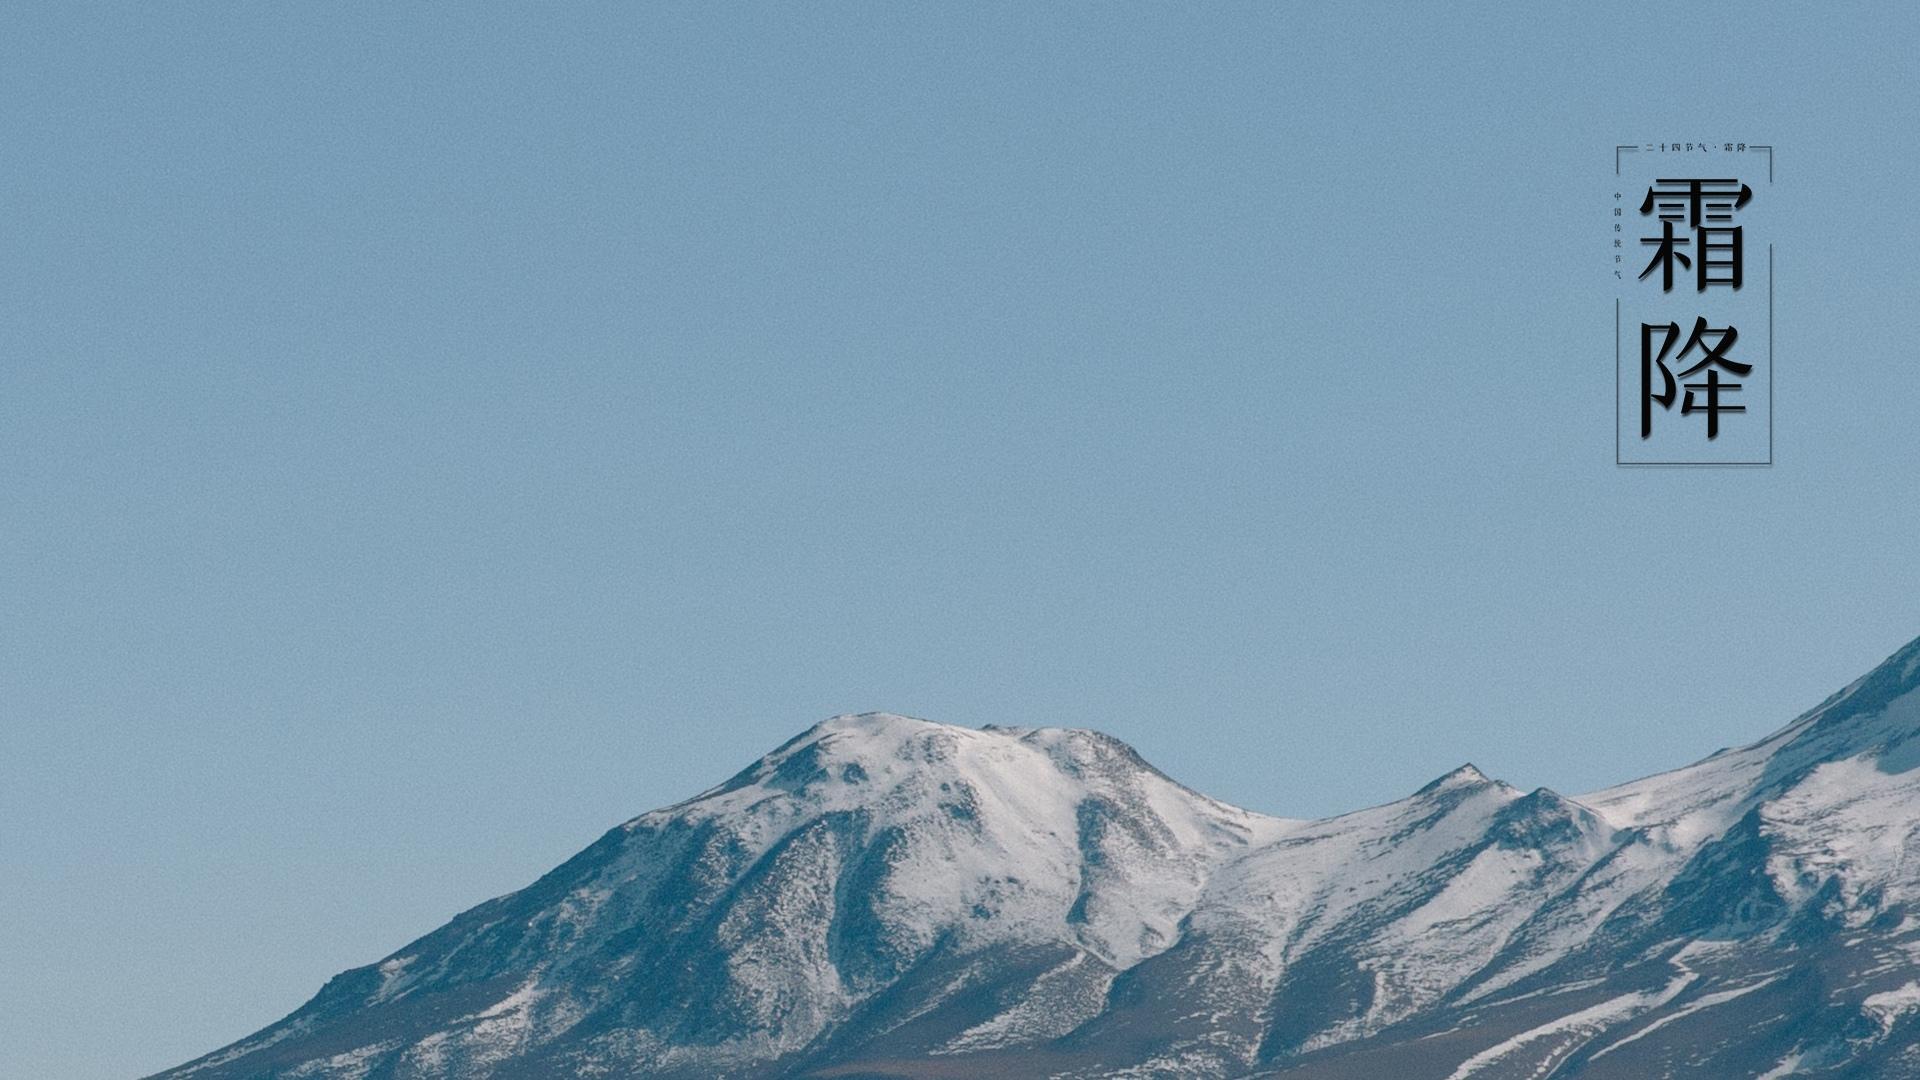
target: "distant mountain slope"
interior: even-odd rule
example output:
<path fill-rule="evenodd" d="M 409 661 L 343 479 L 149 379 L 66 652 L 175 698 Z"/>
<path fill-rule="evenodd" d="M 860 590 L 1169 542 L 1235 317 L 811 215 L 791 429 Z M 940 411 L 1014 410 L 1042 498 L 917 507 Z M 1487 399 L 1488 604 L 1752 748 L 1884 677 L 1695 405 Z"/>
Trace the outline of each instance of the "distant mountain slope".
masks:
<path fill-rule="evenodd" d="M 808 730 L 715 789 L 622 825 L 526 889 L 481 905 L 376 964 L 337 975 L 303 1008 L 247 1040 L 160 1075 L 167 1080 L 512 1080 L 542 1077 L 1393 1077 L 1920 1076 L 1920 641 L 1772 736 L 1675 771 L 1581 797 L 1517 789 L 1462 766 L 1398 802 L 1322 821 L 1277 820 L 1218 803 L 1170 781 L 1118 740 L 1091 731 L 955 727 L 883 714 L 837 717 Z"/>

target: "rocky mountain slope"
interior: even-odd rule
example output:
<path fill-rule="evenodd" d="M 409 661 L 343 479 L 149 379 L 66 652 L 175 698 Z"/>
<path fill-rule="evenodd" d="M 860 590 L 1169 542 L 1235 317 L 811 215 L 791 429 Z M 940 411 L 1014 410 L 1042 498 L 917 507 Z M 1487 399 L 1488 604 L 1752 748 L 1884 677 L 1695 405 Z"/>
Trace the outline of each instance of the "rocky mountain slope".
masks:
<path fill-rule="evenodd" d="M 879 713 L 818 724 L 713 790 L 627 822 L 524 890 L 480 905 L 378 963 L 339 975 L 285 1021 L 162 1076 L 168 1080 L 444 1080 L 573 1077 L 1395 1077 L 1920 1076 L 1920 642 L 1768 738 L 1668 773 L 1580 797 L 1517 789 L 1464 766 L 1397 802 L 1318 822 L 1270 818 L 1218 803 L 1170 781 L 1119 741 L 1091 731 L 955 727 Z"/>

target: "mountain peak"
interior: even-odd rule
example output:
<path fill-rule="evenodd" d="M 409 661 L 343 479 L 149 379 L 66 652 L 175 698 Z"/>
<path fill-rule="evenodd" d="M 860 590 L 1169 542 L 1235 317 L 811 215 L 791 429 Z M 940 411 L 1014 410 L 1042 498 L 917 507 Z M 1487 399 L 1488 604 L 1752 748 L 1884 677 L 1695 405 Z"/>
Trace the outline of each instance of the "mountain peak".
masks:
<path fill-rule="evenodd" d="M 892 772 L 901 766 L 963 768 L 963 763 L 995 772 L 1017 767 L 1019 762 L 1043 756 L 1060 773 L 1083 779 L 1101 775 L 1114 780 L 1134 774 L 1148 775 L 1179 787 L 1122 739 L 1097 730 L 1082 728 L 988 724 L 978 728 L 932 721 L 888 712 L 838 714 L 812 726 L 773 751 L 714 793 L 735 788 L 741 780 L 796 780 L 816 778 L 829 763 L 852 766 L 851 775 L 862 777 L 876 770 Z"/>
<path fill-rule="evenodd" d="M 812 725 L 768 755 L 774 757 L 810 743 L 884 742 L 890 744 L 930 735 L 937 732 L 959 732 L 972 730 L 961 726 L 941 723 L 894 713 L 876 711 L 870 712 L 838 714 Z"/>
<path fill-rule="evenodd" d="M 1434 780 L 1417 791 L 1416 795 L 1430 795 L 1463 788 L 1474 788 L 1493 785 L 1498 783 L 1487 776 L 1472 763 L 1465 763 Z"/>
<path fill-rule="evenodd" d="M 851 731 L 866 733 L 921 730 L 932 728 L 949 728 L 958 726 L 883 711 L 837 714 L 814 725 L 808 731 L 824 733 Z"/>

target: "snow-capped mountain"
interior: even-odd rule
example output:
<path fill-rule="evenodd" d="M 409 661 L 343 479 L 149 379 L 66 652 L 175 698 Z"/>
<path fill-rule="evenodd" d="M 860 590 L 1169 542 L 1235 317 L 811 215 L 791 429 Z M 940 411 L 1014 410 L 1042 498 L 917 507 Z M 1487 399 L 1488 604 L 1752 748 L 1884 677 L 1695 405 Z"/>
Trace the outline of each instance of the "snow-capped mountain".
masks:
<path fill-rule="evenodd" d="M 1920 641 L 1767 739 L 1671 772 L 1580 797 L 1519 790 L 1464 765 L 1400 801 L 1319 822 L 1271 818 L 1225 805 L 1177 785 L 1112 737 L 1080 730 L 957 727 L 883 714 L 838 717 L 813 727 L 715 789 L 623 824 L 525 890 L 482 904 L 376 964 L 337 975 L 303 1008 L 252 1037 L 161 1075 L 168 1080 L 624 1077 L 1598 1077 L 1832 1075 L 1920 1078 Z"/>

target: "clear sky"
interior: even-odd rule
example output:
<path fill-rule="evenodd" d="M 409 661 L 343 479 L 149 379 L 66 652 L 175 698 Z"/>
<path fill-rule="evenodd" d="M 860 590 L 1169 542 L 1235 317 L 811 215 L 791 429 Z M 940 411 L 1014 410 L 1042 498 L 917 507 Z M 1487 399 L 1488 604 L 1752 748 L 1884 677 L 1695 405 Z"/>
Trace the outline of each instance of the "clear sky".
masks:
<path fill-rule="evenodd" d="M 1092 726 L 1118 734 L 1184 783 L 1263 812 L 1318 816 L 1398 797 L 1465 760 L 1524 788 L 1593 789 L 1763 735 L 1920 633 L 1915 356 L 1915 8 L 1697 5 L 1225 5 L 440 5 L 31 4 L 9 6 L 0 39 L 0 1075 L 48 1080 L 141 1075 L 211 1049 L 284 1015 L 339 970 L 372 961 L 473 903 L 523 885 L 621 819 L 701 790 L 825 715 L 881 709 L 952 722 Z M 1778 254 L 1777 464 L 1769 470 L 1618 470 L 1612 462 L 1611 284 L 1599 262 L 1615 142 L 1729 139 L 1777 146 L 1769 225 Z"/>

